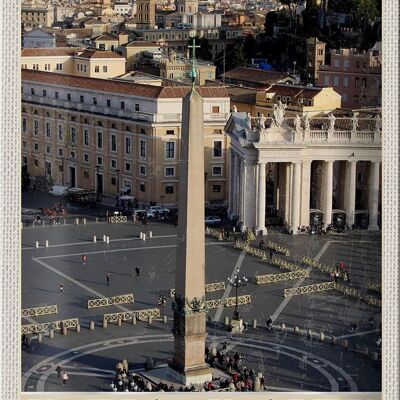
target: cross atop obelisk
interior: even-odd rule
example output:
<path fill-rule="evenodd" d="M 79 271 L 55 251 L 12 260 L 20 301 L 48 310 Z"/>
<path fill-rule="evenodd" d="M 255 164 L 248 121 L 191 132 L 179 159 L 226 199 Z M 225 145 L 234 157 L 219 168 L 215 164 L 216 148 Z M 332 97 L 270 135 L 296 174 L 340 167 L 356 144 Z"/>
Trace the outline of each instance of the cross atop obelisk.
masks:
<path fill-rule="evenodd" d="M 195 50 L 196 48 L 200 48 L 200 46 L 195 44 L 195 38 L 194 36 L 192 41 L 192 45 L 188 45 L 188 48 L 192 50 L 191 61 L 192 67 L 191 71 L 189 75 L 191 80 L 192 80 L 192 86 L 194 86 L 197 76 L 195 65 L 196 58 L 195 57 Z"/>
<path fill-rule="evenodd" d="M 205 200 L 204 181 L 204 143 L 203 120 L 203 99 L 194 86 L 194 81 L 196 77 L 194 64 L 195 40 L 193 40 L 192 73 L 192 85 L 188 93 L 183 99 L 181 146 L 180 151 L 178 228 L 177 242 L 175 287 L 176 293 L 172 304 L 174 315 L 174 355 L 170 367 L 170 374 L 186 385 L 201 384 L 212 379 L 212 374 L 205 360 L 206 319 L 207 311 L 205 296 L 205 256 L 204 209 Z"/>

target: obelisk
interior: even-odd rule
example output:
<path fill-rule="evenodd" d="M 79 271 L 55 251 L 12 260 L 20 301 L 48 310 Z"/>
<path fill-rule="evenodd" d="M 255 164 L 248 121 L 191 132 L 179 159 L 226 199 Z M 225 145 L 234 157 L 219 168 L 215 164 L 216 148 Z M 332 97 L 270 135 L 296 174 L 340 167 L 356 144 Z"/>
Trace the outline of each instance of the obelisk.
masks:
<path fill-rule="evenodd" d="M 205 202 L 204 189 L 204 162 L 203 99 L 194 86 L 196 74 L 194 66 L 194 54 L 192 60 L 193 65 L 191 76 L 193 84 L 188 93 L 183 99 L 182 127 L 180 153 L 179 182 L 178 233 L 177 242 L 175 287 L 176 293 L 172 304 L 174 315 L 174 355 L 170 367 L 170 373 L 181 382 L 186 385 L 202 383 L 212 378 L 210 369 L 205 362 L 206 317 L 207 312 L 205 298 L 205 257 L 204 206 Z M 194 40 L 192 48 L 194 53 L 195 45 Z"/>

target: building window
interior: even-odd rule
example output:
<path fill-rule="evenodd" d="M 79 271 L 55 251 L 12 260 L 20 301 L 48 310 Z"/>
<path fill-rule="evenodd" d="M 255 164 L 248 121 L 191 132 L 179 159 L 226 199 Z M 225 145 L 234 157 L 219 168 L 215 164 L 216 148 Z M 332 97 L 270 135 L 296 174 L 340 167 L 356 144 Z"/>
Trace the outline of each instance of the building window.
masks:
<path fill-rule="evenodd" d="M 144 140 L 140 140 L 140 154 L 139 152 L 140 157 L 145 158 L 146 156 L 146 142 Z"/>
<path fill-rule="evenodd" d="M 88 129 L 84 129 L 84 135 L 83 133 L 84 142 L 84 146 L 89 146 L 89 131 Z"/>
<path fill-rule="evenodd" d="M 55 99 L 59 99 L 59 92 L 56 91 L 55 94 Z"/>
<path fill-rule="evenodd" d="M 220 193 L 221 191 L 221 186 L 219 185 L 212 185 L 212 192 L 215 193 Z"/>
<path fill-rule="evenodd" d="M 213 133 L 216 134 L 222 134 L 222 129 L 214 129 Z"/>
<path fill-rule="evenodd" d="M 97 148 L 102 149 L 103 147 L 103 136 L 102 132 L 97 132 Z"/>
<path fill-rule="evenodd" d="M 339 77 L 336 77 L 336 75 L 333 79 L 333 86 L 335 87 L 339 86 Z"/>
<path fill-rule="evenodd" d="M 146 190 L 145 185 L 142 181 L 142 183 L 140 183 L 140 190 L 141 192 L 145 192 L 145 188 Z"/>
<path fill-rule="evenodd" d="M 51 126 L 50 122 L 46 122 L 46 138 L 50 139 L 51 135 Z"/>
<path fill-rule="evenodd" d="M 93 105 L 97 105 L 97 98 L 95 97 L 94 96 L 92 100 L 93 104 Z"/>
<path fill-rule="evenodd" d="M 25 141 L 22 142 L 23 148 L 26 148 L 27 146 L 27 142 Z"/>
<path fill-rule="evenodd" d="M 34 135 L 37 136 L 39 132 L 39 121 L 35 120 L 34 123 Z"/>
<path fill-rule="evenodd" d="M 85 170 L 84 173 L 84 177 L 85 179 L 89 179 L 89 171 Z"/>
<path fill-rule="evenodd" d="M 98 73 L 99 73 L 99 66 L 95 66 L 95 71 L 93 72 Z"/>
<path fill-rule="evenodd" d="M 84 103 L 84 96 L 82 95 L 80 95 L 80 102 L 83 103 Z"/>
<path fill-rule="evenodd" d="M 343 95 L 342 93 L 342 100 L 343 102 L 347 102 L 348 100 L 348 96 L 345 92 Z"/>
<path fill-rule="evenodd" d="M 127 162 L 125 162 L 125 171 L 130 172 L 131 170 L 131 163 Z"/>
<path fill-rule="evenodd" d="M 166 135 L 174 135 L 174 130 L 167 130 L 166 133 Z"/>
<path fill-rule="evenodd" d="M 62 70 L 62 63 L 57 63 L 56 66 L 56 70 L 60 70 L 58 71 Z"/>
<path fill-rule="evenodd" d="M 349 77 L 343 77 L 343 87 L 348 87 L 348 80 L 349 82 L 348 78 Z"/>
<path fill-rule="evenodd" d="M 356 95 L 354 97 L 354 102 L 357 103 L 359 102 L 359 97 L 360 96 Z"/>
<path fill-rule="evenodd" d="M 111 100 L 109 99 L 106 100 L 107 107 L 111 107 Z"/>
<path fill-rule="evenodd" d="M 222 176 L 222 167 L 220 166 L 213 166 L 212 169 L 212 175 L 215 176 Z"/>
<path fill-rule="evenodd" d="M 47 91 L 45 90 L 42 91 L 43 97 L 46 97 L 47 93 Z"/>
<path fill-rule="evenodd" d="M 34 165 L 35 167 L 39 167 L 39 160 L 35 159 L 34 161 Z"/>
<path fill-rule="evenodd" d="M 87 163 L 89 162 L 89 154 L 85 153 L 83 154 L 84 162 Z"/>
<path fill-rule="evenodd" d="M 123 101 L 121 101 L 120 104 L 121 109 L 124 110 L 125 108 L 125 102 Z"/>
<path fill-rule="evenodd" d="M 75 127 L 71 127 L 71 131 L 70 129 L 71 135 L 71 144 L 76 144 L 76 129 Z"/>
<path fill-rule="evenodd" d="M 146 167 L 142 165 L 139 167 L 139 174 L 145 176 L 146 174 Z"/>
<path fill-rule="evenodd" d="M 102 165 L 103 163 L 103 158 L 101 157 L 97 157 L 97 165 Z"/>
<path fill-rule="evenodd" d="M 76 158 L 76 154 L 75 151 L 71 151 L 70 153 L 70 157 L 71 159 L 75 159 Z"/>
<path fill-rule="evenodd" d="M 367 84 L 367 80 L 366 78 L 362 78 L 361 85 L 362 88 L 366 88 Z"/>
<path fill-rule="evenodd" d="M 165 147 L 165 158 L 168 159 L 173 159 L 175 156 L 174 152 L 175 146 L 175 142 L 166 142 Z"/>
<path fill-rule="evenodd" d="M 175 176 L 175 168 L 173 167 L 169 167 L 165 168 L 165 176 L 167 177 L 171 177 Z"/>
<path fill-rule="evenodd" d="M 135 104 L 135 111 L 139 111 L 140 109 L 139 104 Z"/>
<path fill-rule="evenodd" d="M 35 89 L 33 88 L 31 88 L 31 95 L 35 95 Z"/>
<path fill-rule="evenodd" d="M 111 185 L 116 186 L 116 177 L 111 177 Z"/>
<path fill-rule="evenodd" d="M 70 101 L 71 101 L 71 94 L 69 93 L 67 93 L 67 100 Z"/>
<path fill-rule="evenodd" d="M 27 122 L 26 118 L 23 118 L 22 121 L 22 131 L 25 133 L 27 129 Z"/>
<path fill-rule="evenodd" d="M 357 78 L 355 78 L 355 87 L 359 87 L 360 85 L 360 80 L 357 76 Z"/>
<path fill-rule="evenodd" d="M 116 152 L 117 150 L 117 146 L 116 135 L 112 134 L 111 137 L 111 150 L 112 152 Z"/>
<path fill-rule="evenodd" d="M 335 67 L 339 67 L 340 66 L 340 62 L 339 59 L 334 59 L 334 65 Z"/>
<path fill-rule="evenodd" d="M 129 137 L 125 137 L 125 154 L 131 154 L 131 138 Z"/>
<path fill-rule="evenodd" d="M 117 161 L 115 159 L 111 159 L 111 167 L 112 169 L 116 169 L 117 167 Z"/>
<path fill-rule="evenodd" d="M 34 151 L 39 151 L 39 144 L 38 143 L 34 143 Z"/>
<path fill-rule="evenodd" d="M 63 154 L 63 149 L 59 148 L 58 151 L 58 156 L 61 156 L 62 158 Z"/>
<path fill-rule="evenodd" d="M 222 141 L 214 141 L 213 144 L 213 157 L 222 157 Z"/>
<path fill-rule="evenodd" d="M 212 106 L 212 113 L 214 114 L 218 114 L 219 112 L 219 106 Z"/>
<path fill-rule="evenodd" d="M 107 73 L 107 66 L 103 66 L 103 73 Z"/>
<path fill-rule="evenodd" d="M 166 185 L 165 188 L 165 194 L 172 194 L 174 193 L 174 189 L 173 185 Z"/>
<path fill-rule="evenodd" d="M 48 145 L 46 147 L 46 153 L 49 154 L 51 153 L 51 147 L 52 146 Z"/>
<path fill-rule="evenodd" d="M 324 84 L 325 86 L 329 86 L 330 82 L 330 80 L 329 76 L 325 76 L 324 79 Z"/>

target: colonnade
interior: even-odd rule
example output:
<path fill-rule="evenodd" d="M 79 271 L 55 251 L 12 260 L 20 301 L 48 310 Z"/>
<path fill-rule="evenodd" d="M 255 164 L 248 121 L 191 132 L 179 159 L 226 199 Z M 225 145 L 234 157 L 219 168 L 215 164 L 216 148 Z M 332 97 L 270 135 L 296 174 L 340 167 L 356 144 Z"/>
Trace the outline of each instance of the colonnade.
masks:
<path fill-rule="evenodd" d="M 231 149 L 231 166 L 229 204 L 229 212 L 231 216 L 238 216 L 243 229 L 249 229 L 266 235 L 267 231 L 265 222 L 267 187 L 267 176 L 266 172 L 267 162 L 261 161 L 247 161 Z M 275 198 L 274 203 L 287 228 L 294 233 L 297 233 L 299 225 L 310 225 L 310 201 L 312 160 L 303 160 L 274 163 L 279 171 L 278 185 L 274 187 L 274 193 L 270 194 Z M 327 226 L 332 223 L 333 184 L 334 180 L 333 171 L 334 160 L 322 161 L 321 191 L 319 195 L 319 203 L 323 218 L 324 225 Z M 346 160 L 343 206 L 346 216 L 346 224 L 351 227 L 355 222 L 356 200 L 357 160 Z M 371 161 L 369 170 L 368 195 L 369 230 L 378 230 L 378 209 L 379 197 L 380 161 Z"/>

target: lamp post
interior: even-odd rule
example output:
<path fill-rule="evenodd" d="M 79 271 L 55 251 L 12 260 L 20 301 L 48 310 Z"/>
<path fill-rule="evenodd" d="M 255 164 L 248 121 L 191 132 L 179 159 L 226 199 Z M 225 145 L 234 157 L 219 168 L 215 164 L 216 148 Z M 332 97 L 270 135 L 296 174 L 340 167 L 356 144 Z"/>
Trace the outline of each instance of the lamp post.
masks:
<path fill-rule="evenodd" d="M 244 274 L 241 278 L 239 275 L 239 270 L 238 268 L 233 278 L 229 277 L 227 278 L 228 282 L 231 286 L 235 287 L 235 294 L 236 298 L 235 303 L 235 308 L 233 314 L 233 319 L 235 320 L 239 320 L 238 303 L 238 288 L 242 286 L 246 286 L 248 279 Z"/>

